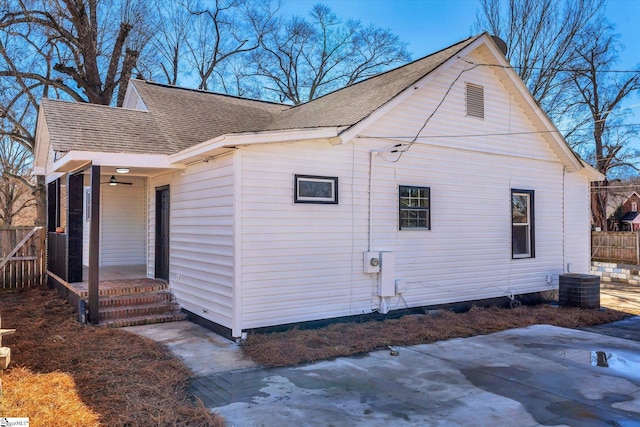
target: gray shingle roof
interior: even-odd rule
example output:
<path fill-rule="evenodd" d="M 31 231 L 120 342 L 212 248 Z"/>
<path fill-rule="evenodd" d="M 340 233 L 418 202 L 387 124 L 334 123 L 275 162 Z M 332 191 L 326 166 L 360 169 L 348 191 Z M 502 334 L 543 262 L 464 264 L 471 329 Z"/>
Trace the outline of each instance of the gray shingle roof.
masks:
<path fill-rule="evenodd" d="M 270 130 L 300 128 L 340 126 L 351 126 L 356 124 L 427 75 L 474 41 L 480 36 L 476 36 L 465 40 L 433 54 L 400 67 L 375 76 L 290 109 L 281 113 L 269 128 Z"/>
<path fill-rule="evenodd" d="M 131 82 L 147 108 L 148 112 L 78 103 L 44 100 L 42 104 L 51 138 L 53 149 L 59 151 L 79 150 L 103 152 L 120 152 L 162 154 L 175 153 L 194 145 L 225 134 L 325 127 L 347 127 L 355 125 L 428 74 L 477 39 L 477 35 L 433 54 L 398 68 L 375 76 L 296 107 L 164 85 L 137 80 Z"/>
<path fill-rule="evenodd" d="M 117 153 L 127 152 L 132 153 L 167 154 L 173 146 L 156 124 L 152 116 L 145 112 L 92 104 L 68 102 L 48 99 L 42 99 L 41 107 L 44 112 L 53 150 L 66 152 L 74 150 Z"/>
<path fill-rule="evenodd" d="M 241 132 L 262 131 L 283 110 L 290 108 L 290 106 L 240 98 L 231 96 L 156 84 L 138 80 L 132 80 L 131 82 L 142 99 L 149 112 L 156 120 L 168 139 L 172 141 L 177 151 L 222 135 Z"/>

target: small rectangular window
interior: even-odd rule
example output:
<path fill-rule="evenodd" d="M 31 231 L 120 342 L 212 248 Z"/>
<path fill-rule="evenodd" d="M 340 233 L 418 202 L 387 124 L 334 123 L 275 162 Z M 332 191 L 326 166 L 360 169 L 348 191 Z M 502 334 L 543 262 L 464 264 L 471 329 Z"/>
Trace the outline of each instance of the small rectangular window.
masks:
<path fill-rule="evenodd" d="M 431 230 L 430 219 L 430 187 L 399 186 L 399 230 L 415 229 Z"/>
<path fill-rule="evenodd" d="M 329 177 L 305 175 L 294 175 L 294 203 L 301 203 L 338 204 L 338 177 Z"/>
<path fill-rule="evenodd" d="M 512 258 L 534 258 L 534 212 L 534 192 L 530 190 L 517 190 L 511 189 L 511 196 L 512 224 Z"/>
<path fill-rule="evenodd" d="M 484 87 L 482 86 L 470 83 L 466 83 L 466 112 L 467 116 L 475 117 L 480 118 L 484 118 Z"/>

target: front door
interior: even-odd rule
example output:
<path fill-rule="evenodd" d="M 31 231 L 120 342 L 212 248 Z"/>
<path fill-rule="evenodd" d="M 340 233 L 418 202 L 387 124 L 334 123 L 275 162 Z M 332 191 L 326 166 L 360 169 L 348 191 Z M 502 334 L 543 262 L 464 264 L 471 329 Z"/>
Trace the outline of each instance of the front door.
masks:
<path fill-rule="evenodd" d="M 170 200 L 169 187 L 165 186 L 156 188 L 156 219 L 155 260 L 155 277 L 164 280 L 169 280 L 169 222 Z"/>

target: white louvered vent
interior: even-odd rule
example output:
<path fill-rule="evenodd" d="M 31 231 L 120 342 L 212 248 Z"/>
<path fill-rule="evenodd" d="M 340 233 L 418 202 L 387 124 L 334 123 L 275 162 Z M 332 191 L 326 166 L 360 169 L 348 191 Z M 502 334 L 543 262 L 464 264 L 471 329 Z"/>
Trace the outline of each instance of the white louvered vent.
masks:
<path fill-rule="evenodd" d="M 467 116 L 477 117 L 480 118 L 484 118 L 484 88 L 483 86 L 467 83 L 466 86 L 466 110 Z"/>

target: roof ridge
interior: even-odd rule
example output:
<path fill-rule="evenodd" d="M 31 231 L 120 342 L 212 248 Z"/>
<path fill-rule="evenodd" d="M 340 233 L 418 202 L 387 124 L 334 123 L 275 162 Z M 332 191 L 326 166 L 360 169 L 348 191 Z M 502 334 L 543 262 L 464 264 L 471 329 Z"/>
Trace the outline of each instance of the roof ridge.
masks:
<path fill-rule="evenodd" d="M 129 108 L 107 105 L 92 103 L 84 101 L 67 100 L 52 98 L 42 98 L 41 103 L 45 102 L 46 103 L 53 102 L 58 103 L 62 103 L 66 105 L 83 106 L 80 108 L 103 108 L 113 110 L 117 110 L 132 111 L 144 113 L 147 113 L 147 111 L 137 109 Z"/>
<path fill-rule="evenodd" d="M 251 98 L 240 96 L 198 89 L 156 82 L 143 79 L 139 79 L 130 79 L 134 82 L 142 82 L 151 85 L 171 89 L 175 89 L 197 93 L 208 95 L 212 95 L 217 96 L 235 99 L 242 101 L 248 101 L 252 102 L 268 104 L 285 107 L 291 107 L 291 105 L 277 102 Z"/>

